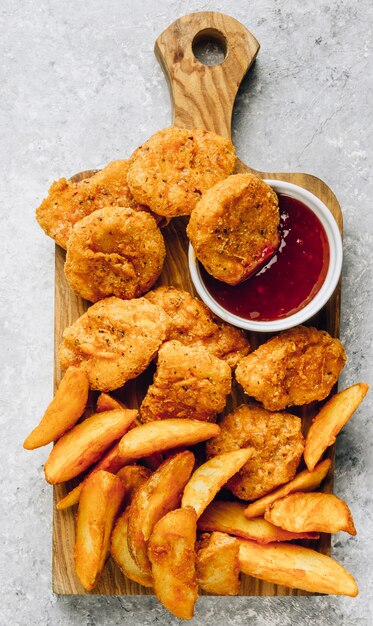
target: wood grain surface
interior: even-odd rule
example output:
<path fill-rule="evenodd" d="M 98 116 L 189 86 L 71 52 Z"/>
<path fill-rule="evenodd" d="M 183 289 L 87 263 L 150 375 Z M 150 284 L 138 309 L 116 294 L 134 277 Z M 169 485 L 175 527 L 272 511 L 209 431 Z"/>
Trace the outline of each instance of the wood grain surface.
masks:
<path fill-rule="evenodd" d="M 259 49 L 258 41 L 244 26 L 231 17 L 216 12 L 201 12 L 182 17 L 166 29 L 158 38 L 155 45 L 155 53 L 165 72 L 170 88 L 173 106 L 173 124 L 180 127 L 203 128 L 230 137 L 233 105 L 241 81 L 255 59 Z M 152 590 L 143 587 L 125 578 L 109 557 L 104 573 L 95 589 L 86 593 L 75 575 L 73 555 L 74 539 L 75 510 L 57 511 L 54 506 L 53 523 L 53 591 L 58 594 L 120 594 L 125 595 L 152 594 Z M 66 253 L 56 245 L 55 260 L 55 388 L 60 383 L 61 375 L 58 360 L 58 349 L 64 329 L 75 321 L 87 309 L 88 304 L 72 292 L 66 281 L 63 269 Z M 167 255 L 163 271 L 158 283 L 173 285 L 195 294 L 188 270 L 187 255 L 188 242 L 185 231 L 188 218 L 176 218 L 162 231 L 166 240 Z M 250 171 L 261 177 L 289 181 L 307 189 L 320 198 L 332 212 L 342 233 L 342 213 L 336 197 L 324 182 L 308 174 L 298 173 L 259 172 L 238 161 L 237 172 Z M 286 588 L 246 576 L 242 576 L 240 595 L 264 596 L 311 595 L 306 592 Z M 340 319 L 340 284 L 330 301 L 310 323 L 338 338 Z M 195 41 L 206 36 L 219 42 L 227 54 L 221 65 L 211 66 L 202 65 L 194 56 L 192 46 Z M 130 381 L 117 395 L 132 407 L 137 407 L 144 396 L 152 375 L 151 368 L 135 381 Z M 317 402 L 294 412 L 303 417 L 305 433 L 317 409 Z M 54 504 L 70 490 L 78 481 L 72 481 L 66 485 L 54 486 Z M 311 544 L 324 553 L 330 553 L 330 535 L 321 535 L 320 541 Z M 324 491 L 332 491 L 334 448 L 329 448 L 329 455 L 333 461 L 331 470 L 325 482 Z M 235 386 L 227 410 L 243 401 L 242 392 Z M 255 347 L 267 339 L 266 335 L 250 333 L 250 340 Z M 77 174 L 73 179 L 80 180 L 92 175 L 94 170 Z M 91 393 L 88 412 L 92 411 L 97 394 Z"/>

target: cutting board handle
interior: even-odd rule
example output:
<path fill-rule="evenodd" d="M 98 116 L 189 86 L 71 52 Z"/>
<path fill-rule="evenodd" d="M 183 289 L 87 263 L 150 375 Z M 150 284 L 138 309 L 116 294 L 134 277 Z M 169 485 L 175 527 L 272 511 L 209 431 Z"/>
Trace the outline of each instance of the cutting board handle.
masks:
<path fill-rule="evenodd" d="M 193 128 L 202 128 L 213 131 L 227 137 L 231 137 L 231 120 L 235 98 L 242 79 L 255 59 L 260 47 L 258 41 L 240 22 L 229 16 L 216 12 L 198 12 L 181 17 L 164 30 L 155 42 L 155 53 L 164 70 L 170 86 L 173 106 L 173 124 L 180 127 Z M 222 63 L 212 66 L 203 65 L 193 54 L 193 43 L 204 38 L 217 42 L 226 54 Z"/>

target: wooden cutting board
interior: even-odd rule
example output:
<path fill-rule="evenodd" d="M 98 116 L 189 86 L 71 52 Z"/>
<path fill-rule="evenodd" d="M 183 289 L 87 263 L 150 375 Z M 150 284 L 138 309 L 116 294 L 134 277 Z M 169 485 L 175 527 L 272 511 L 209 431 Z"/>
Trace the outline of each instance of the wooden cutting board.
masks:
<path fill-rule="evenodd" d="M 182 17 L 166 29 L 158 38 L 155 45 L 155 53 L 164 70 L 170 86 L 173 106 L 173 124 L 180 127 L 208 129 L 227 137 L 231 137 L 231 121 L 234 102 L 241 81 L 253 62 L 259 50 L 259 44 L 253 35 L 235 19 L 216 12 L 201 12 Z M 53 591 L 58 594 L 87 594 L 75 575 L 73 558 L 75 510 L 57 511 L 54 507 L 53 524 Z M 75 321 L 87 309 L 88 304 L 71 291 L 66 281 L 63 269 L 66 253 L 56 245 L 55 260 L 55 387 L 60 383 L 61 375 L 57 355 L 64 329 Z M 159 284 L 169 284 L 194 292 L 188 269 L 187 256 L 186 218 L 176 218 L 163 231 L 167 248 L 167 256 Z M 304 187 L 320 198 L 331 211 L 342 231 L 342 213 L 336 197 L 325 183 L 311 175 L 300 173 L 259 172 L 238 161 L 237 172 L 248 171 L 264 178 L 284 180 Z M 125 578 L 109 558 L 102 578 L 91 594 L 117 594 L 128 595 L 151 594 L 151 591 Z M 310 595 L 304 592 L 268 583 L 243 575 L 240 594 L 252 596 Z M 340 306 L 340 284 L 330 301 L 311 322 L 317 328 L 326 330 L 336 338 L 339 334 Z M 218 41 L 226 53 L 223 63 L 212 67 L 201 64 L 193 55 L 192 44 L 205 37 Z M 130 381 L 120 393 L 120 397 L 131 407 L 137 407 L 145 393 L 152 374 L 148 372 L 135 381 Z M 317 409 L 317 404 L 296 411 L 303 419 L 305 432 Z M 322 534 L 320 540 L 311 544 L 324 553 L 330 553 L 330 537 Z M 72 481 L 67 485 L 57 485 L 54 489 L 54 504 L 76 484 Z M 235 387 L 228 409 L 243 401 L 243 393 Z M 250 340 L 254 348 L 267 338 L 264 334 L 250 334 Z M 332 491 L 332 469 L 324 487 L 324 491 Z M 73 179 L 80 180 L 92 175 L 94 170 L 77 174 Z M 334 461 L 334 450 L 329 448 L 329 454 Z M 96 396 L 92 392 L 91 411 Z"/>

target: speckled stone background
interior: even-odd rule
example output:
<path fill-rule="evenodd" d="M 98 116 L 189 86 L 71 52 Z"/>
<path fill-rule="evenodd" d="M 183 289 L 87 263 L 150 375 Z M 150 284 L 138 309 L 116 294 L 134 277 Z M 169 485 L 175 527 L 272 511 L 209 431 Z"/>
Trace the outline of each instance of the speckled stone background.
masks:
<path fill-rule="evenodd" d="M 1 510 L 0 625 L 34 625 L 73 626 L 174 624 L 178 622 L 152 597 L 55 597 L 51 592 L 51 490 L 42 479 L 46 449 L 24 452 L 21 443 L 51 398 L 53 365 L 53 274 L 54 246 L 34 222 L 34 211 L 54 179 L 124 157 L 154 131 L 170 123 L 170 104 L 166 82 L 152 52 L 155 38 L 172 20 L 194 10 L 218 10 L 231 14 L 251 29 L 262 45 L 257 62 L 242 85 L 234 113 L 234 139 L 240 158 L 258 169 L 306 171 L 327 180 L 341 202 L 345 219 L 345 259 L 343 273 L 342 337 L 350 358 L 342 379 L 342 386 L 370 378 L 373 361 L 372 294 L 373 249 L 372 114 L 372 5 L 370 0 L 286 0 L 245 0 L 206 2 L 174 0 L 88 0 L 84 2 L 68 0 L 2 0 L 0 8 L 1 97 L 0 101 L 1 199 L 0 330 L 1 352 Z M 361 592 L 357 599 L 330 597 L 276 598 L 202 598 L 198 602 L 193 623 L 262 626 L 334 625 L 363 626 L 372 624 L 373 560 L 372 515 L 373 451 L 372 394 L 338 438 L 334 491 L 350 503 L 359 533 L 355 539 L 341 532 L 334 540 L 334 554 L 357 578 Z"/>

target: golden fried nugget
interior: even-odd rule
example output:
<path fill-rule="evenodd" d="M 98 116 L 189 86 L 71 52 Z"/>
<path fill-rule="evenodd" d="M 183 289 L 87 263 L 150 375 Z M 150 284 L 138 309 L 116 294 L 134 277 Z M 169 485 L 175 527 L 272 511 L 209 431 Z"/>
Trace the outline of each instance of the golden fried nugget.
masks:
<path fill-rule="evenodd" d="M 148 207 L 140 205 L 134 200 L 127 183 L 129 160 L 117 160 L 110 163 L 104 168 L 90 177 L 77 182 L 63 178 L 52 183 L 48 194 L 36 211 L 36 219 L 46 234 L 55 239 L 56 243 L 65 249 L 73 226 L 84 217 L 99 209 L 110 206 L 119 206 L 128 207 L 138 211 L 149 211 Z M 161 217 L 154 215 L 157 222 Z"/>
<path fill-rule="evenodd" d="M 162 307 L 171 319 L 171 327 L 169 335 L 170 340 L 175 339 L 186 345 L 201 345 L 214 355 L 224 360 L 233 368 L 237 365 L 238 361 L 250 352 L 250 345 L 244 332 L 224 322 L 214 315 L 205 304 L 187 292 L 170 286 L 162 286 L 149 292 L 146 297 L 149 301 Z"/>
<path fill-rule="evenodd" d="M 191 216 L 187 229 L 187 233 L 197 257 L 209 273 L 217 279 L 231 285 L 235 285 L 243 281 L 264 263 L 272 255 L 280 244 L 279 228 L 280 217 L 277 194 L 265 182 L 249 173 L 231 176 L 220 182 L 206 192 L 196 206 Z"/>
<path fill-rule="evenodd" d="M 167 338 L 168 318 L 162 308 L 152 304 L 143 298 L 125 301 L 115 297 L 111 297 L 94 304 L 73 324 L 64 331 L 59 353 L 60 364 L 63 370 L 72 365 L 83 367 L 88 375 L 91 388 L 103 391 L 109 391 L 119 388 L 127 381 L 137 376 L 144 371 L 156 354 L 160 345 Z"/>
<path fill-rule="evenodd" d="M 149 290 L 161 273 L 166 252 L 163 237 L 154 219 L 150 214 L 123 207 L 113 207 L 107 206 L 82 219 L 73 229 L 68 241 L 65 269 L 65 273 L 71 288 L 83 298 L 94 302 L 113 295 L 125 299 L 131 299 L 140 296 Z"/>
<path fill-rule="evenodd" d="M 205 130 L 194 130 L 172 127 L 158 131 L 131 155 L 127 179 L 130 190 L 137 201 L 148 206 L 156 213 L 168 217 L 190 214 L 203 193 L 208 189 L 231 174 L 235 166 L 236 158 L 234 147 L 230 140 Z"/>
<path fill-rule="evenodd" d="M 220 423 L 221 431 L 219 435 L 207 443 L 206 453 L 210 457 L 241 448 L 254 448 L 253 454 L 238 473 L 228 481 L 227 486 L 236 496 L 244 500 L 252 500 L 260 497 L 268 493 L 280 485 L 286 483 L 294 477 L 304 449 L 304 441 L 301 430 L 301 419 L 288 413 L 271 413 L 255 403 L 250 403 L 242 405 L 224 417 Z"/>
<path fill-rule="evenodd" d="M 326 331 L 321 331 L 311 327 L 298 326 L 270 339 L 255 351 L 242 359 L 236 369 L 236 378 L 246 393 L 262 403 L 269 410 L 280 410 L 289 406 L 308 404 L 313 401 L 324 399 L 330 392 L 347 360 L 343 346 L 339 340 L 330 336 Z"/>
<path fill-rule="evenodd" d="M 201 346 L 185 346 L 178 341 L 174 340 L 165 343 L 160 349 L 158 354 L 157 367 L 153 383 L 149 388 L 140 408 L 141 421 L 146 422 L 153 420 L 173 418 L 190 418 L 205 421 L 214 421 L 216 414 L 222 411 L 226 403 L 226 396 L 230 393 L 231 385 L 231 370 L 227 363 L 217 358 Z"/>

